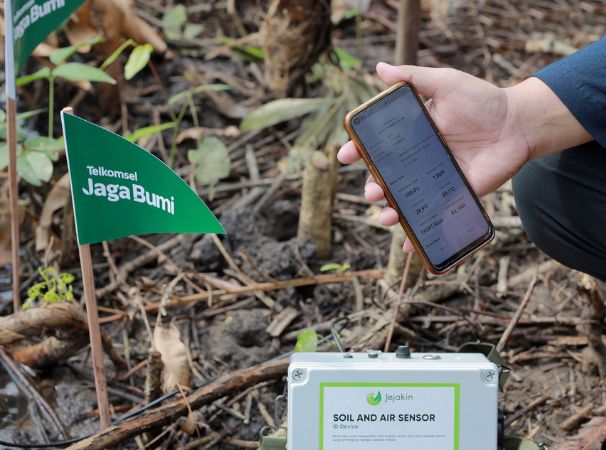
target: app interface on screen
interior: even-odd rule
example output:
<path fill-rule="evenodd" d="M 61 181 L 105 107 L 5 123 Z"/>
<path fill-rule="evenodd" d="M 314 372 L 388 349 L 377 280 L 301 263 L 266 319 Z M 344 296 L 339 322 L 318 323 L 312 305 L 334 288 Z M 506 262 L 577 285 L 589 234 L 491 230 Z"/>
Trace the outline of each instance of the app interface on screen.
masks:
<path fill-rule="evenodd" d="M 432 264 L 438 267 L 452 256 L 488 233 L 488 225 L 482 213 L 422 110 L 410 87 L 401 87 L 353 117 L 352 126 L 384 180 Z"/>

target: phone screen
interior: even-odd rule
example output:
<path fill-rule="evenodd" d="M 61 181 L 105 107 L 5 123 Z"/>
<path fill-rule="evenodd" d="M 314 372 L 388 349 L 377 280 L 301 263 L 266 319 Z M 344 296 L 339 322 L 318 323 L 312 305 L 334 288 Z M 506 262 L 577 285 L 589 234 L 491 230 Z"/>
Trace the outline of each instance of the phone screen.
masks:
<path fill-rule="evenodd" d="M 450 153 L 445 147 L 425 113 L 416 95 L 410 87 L 403 85 L 351 117 L 351 126 L 383 179 L 397 205 L 425 252 L 432 265 L 438 269 L 444 267 L 489 234 L 492 229 L 479 203 L 471 192 Z"/>

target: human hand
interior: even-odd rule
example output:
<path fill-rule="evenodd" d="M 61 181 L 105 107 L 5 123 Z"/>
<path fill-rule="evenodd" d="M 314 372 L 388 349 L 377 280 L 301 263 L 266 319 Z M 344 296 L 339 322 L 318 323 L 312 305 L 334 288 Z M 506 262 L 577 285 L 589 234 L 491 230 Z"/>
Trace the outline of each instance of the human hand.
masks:
<path fill-rule="evenodd" d="M 502 89 L 471 75 L 453 69 L 418 67 L 420 66 L 393 66 L 380 62 L 377 66 L 377 71 L 382 80 L 389 85 L 402 81 L 412 84 L 420 94 L 430 98 L 426 105 L 428 111 L 473 189 L 480 196 L 487 194 L 498 187 L 513 176 L 530 159 L 531 153 L 530 147 L 520 125 L 513 112 L 512 100 L 507 89 Z M 360 155 L 352 141 L 348 141 L 339 151 L 338 158 L 341 163 L 350 164 L 359 160 Z M 371 176 L 367 181 L 364 193 L 367 200 L 375 202 L 384 200 L 384 192 Z M 398 215 L 393 208 L 387 206 L 382 211 L 378 220 L 387 227 L 398 223 Z M 413 247 L 407 239 L 404 247 L 404 251 L 412 251 Z"/>

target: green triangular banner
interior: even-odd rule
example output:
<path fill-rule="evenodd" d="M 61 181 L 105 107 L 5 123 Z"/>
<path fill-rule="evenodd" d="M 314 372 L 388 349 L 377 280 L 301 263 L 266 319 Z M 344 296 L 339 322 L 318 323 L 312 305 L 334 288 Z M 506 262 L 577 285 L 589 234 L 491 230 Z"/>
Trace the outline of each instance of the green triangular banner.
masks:
<path fill-rule="evenodd" d="M 7 24 L 12 32 L 15 68 L 15 73 L 19 72 L 25 62 L 39 43 L 45 40 L 48 35 L 59 27 L 85 0 L 5 0 L 5 5 L 10 2 L 10 10 L 12 17 L 12 23 L 7 20 Z"/>
<path fill-rule="evenodd" d="M 159 159 L 144 149 L 119 136 L 83 119 L 63 112 L 62 119 L 70 178 L 78 241 L 80 245 L 100 242 L 127 236 L 154 233 L 224 233 L 223 227 L 196 193 L 177 175 Z"/>

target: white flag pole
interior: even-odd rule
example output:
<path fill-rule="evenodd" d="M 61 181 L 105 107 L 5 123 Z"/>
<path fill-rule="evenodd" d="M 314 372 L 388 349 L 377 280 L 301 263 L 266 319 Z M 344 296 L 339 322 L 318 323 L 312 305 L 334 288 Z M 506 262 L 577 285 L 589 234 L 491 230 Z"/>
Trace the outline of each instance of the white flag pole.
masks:
<path fill-rule="evenodd" d="M 11 220 L 12 266 L 12 278 L 13 306 L 16 313 L 21 307 L 20 291 L 20 265 L 19 254 L 20 240 L 18 198 L 18 178 L 16 164 L 17 139 L 16 118 L 16 89 L 13 24 L 12 0 L 5 0 L 4 4 L 5 24 L 5 71 L 6 99 L 8 157 L 10 214 Z"/>
<path fill-rule="evenodd" d="M 90 338 L 93 369 L 101 428 L 101 430 L 111 425 L 111 419 L 107 388 L 106 376 L 103 358 L 103 351 L 100 324 L 95 289 L 92 260 L 90 248 L 88 244 L 82 245 L 78 244 L 86 308 L 88 326 Z M 61 111 L 63 125 L 63 114 L 73 114 L 73 108 L 67 107 Z M 65 137 L 66 152 L 69 152 L 67 141 L 67 137 Z M 73 186 L 70 181 L 70 187 L 72 190 L 72 202 L 74 198 L 73 191 Z M 69 169 L 69 159 L 68 157 L 68 171 Z"/>

